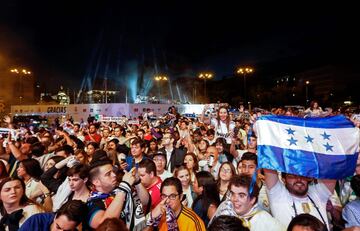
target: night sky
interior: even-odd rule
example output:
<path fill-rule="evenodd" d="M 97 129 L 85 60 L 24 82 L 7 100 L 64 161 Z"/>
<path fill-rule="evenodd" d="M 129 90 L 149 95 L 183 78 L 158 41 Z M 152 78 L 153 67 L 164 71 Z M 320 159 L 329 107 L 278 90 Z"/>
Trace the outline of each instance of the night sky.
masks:
<path fill-rule="evenodd" d="M 165 72 L 174 77 L 195 76 L 202 70 L 210 70 L 216 73 L 217 78 L 232 74 L 238 65 L 251 65 L 263 73 L 281 74 L 324 65 L 342 65 L 355 71 L 359 49 L 359 35 L 357 35 L 360 21 L 354 6 L 344 6 L 325 4 L 316 6 L 304 4 L 300 5 L 268 4 L 261 3 L 251 5 L 238 1 L 213 1 L 138 1 L 8 1 L 0 2 L 0 69 L 4 70 L 15 66 L 25 66 L 33 71 L 40 83 L 47 84 L 47 89 L 57 89 L 61 83 L 66 87 L 78 89 L 84 76 L 93 73 L 98 60 L 99 67 L 98 76 L 103 76 L 105 72 L 112 78 L 122 78 L 117 76 L 126 75 L 128 66 L 135 62 L 138 67 L 155 69 L 159 72 Z"/>

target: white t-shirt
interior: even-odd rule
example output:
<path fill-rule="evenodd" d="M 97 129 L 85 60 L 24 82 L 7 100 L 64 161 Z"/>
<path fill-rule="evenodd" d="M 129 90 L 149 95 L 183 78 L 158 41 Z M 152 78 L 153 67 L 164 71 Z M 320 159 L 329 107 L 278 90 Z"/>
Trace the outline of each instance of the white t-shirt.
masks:
<path fill-rule="evenodd" d="M 158 175 L 157 176 L 161 178 L 162 181 L 164 181 L 164 180 L 173 176 L 174 175 L 166 170 L 164 170 L 164 172 L 162 174 Z"/>
<path fill-rule="evenodd" d="M 232 138 L 230 134 L 234 129 L 235 127 L 235 123 L 232 121 L 230 121 L 229 126 L 229 131 L 227 128 L 226 123 L 222 121 L 218 124 L 218 120 L 214 118 L 212 119 L 211 120 L 211 125 L 215 127 L 215 135 L 216 137 L 220 137 L 225 138 L 227 143 L 230 144 L 231 144 L 231 138 Z"/>
<path fill-rule="evenodd" d="M 280 221 L 283 225 L 287 227 L 294 216 L 304 213 L 304 209 L 310 210 L 309 214 L 310 214 L 318 218 L 322 223 L 324 219 L 329 230 L 329 222 L 327 218 L 326 208 L 326 204 L 331 194 L 327 187 L 324 184 L 320 183 L 313 185 L 309 185 L 308 193 L 307 194 L 308 196 L 304 198 L 299 198 L 291 195 L 282 182 L 278 181 L 276 185 L 270 190 L 267 189 L 270 206 L 271 211 L 273 216 Z M 295 205 L 295 208 L 292 206 Z M 311 202 L 310 197 L 312 200 Z M 321 214 L 320 216 L 319 211 Z"/>

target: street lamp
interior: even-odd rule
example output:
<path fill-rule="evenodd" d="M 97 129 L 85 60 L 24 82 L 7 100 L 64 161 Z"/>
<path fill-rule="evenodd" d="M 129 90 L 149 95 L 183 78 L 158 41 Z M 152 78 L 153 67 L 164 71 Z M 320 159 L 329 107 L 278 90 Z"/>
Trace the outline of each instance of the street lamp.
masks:
<path fill-rule="evenodd" d="M 306 93 L 306 104 L 304 105 L 307 105 L 309 100 L 308 99 L 308 86 L 310 83 L 310 81 L 306 81 L 305 84 L 306 82 L 305 88 L 306 86 L 305 91 L 306 89 L 305 95 Z"/>
<path fill-rule="evenodd" d="M 208 72 L 202 72 L 204 73 L 200 73 L 198 77 L 203 80 L 204 80 L 204 97 L 206 101 L 207 99 L 206 85 L 206 81 L 213 78 L 213 74 Z"/>
<path fill-rule="evenodd" d="M 244 83 L 244 104 L 247 104 L 247 100 L 246 85 L 246 75 L 249 74 L 253 73 L 254 71 L 254 69 L 250 67 L 240 67 L 239 69 L 238 67 L 237 74 L 239 74 L 243 75 Z"/>
<path fill-rule="evenodd" d="M 11 69 L 10 72 L 15 74 L 18 75 L 19 75 L 20 79 L 20 84 L 19 88 L 20 93 L 19 100 L 20 104 L 22 104 L 22 100 L 24 96 L 23 95 L 23 88 L 22 77 L 27 75 L 31 75 L 32 73 L 29 71 L 28 70 L 19 68 L 20 69 L 15 68 L 13 69 Z"/>
<path fill-rule="evenodd" d="M 154 77 L 154 80 L 157 81 L 158 85 L 159 93 L 159 101 L 162 101 L 160 100 L 161 98 L 161 89 L 160 82 L 164 81 L 168 81 L 168 77 L 164 75 L 158 75 Z"/>

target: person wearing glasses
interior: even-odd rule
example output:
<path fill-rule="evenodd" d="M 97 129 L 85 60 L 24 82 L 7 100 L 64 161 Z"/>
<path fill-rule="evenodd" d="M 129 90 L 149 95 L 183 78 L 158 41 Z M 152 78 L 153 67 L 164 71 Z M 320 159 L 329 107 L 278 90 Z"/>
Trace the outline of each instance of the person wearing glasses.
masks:
<path fill-rule="evenodd" d="M 201 218 L 197 216 L 195 212 L 188 208 L 182 205 L 181 200 L 183 194 L 182 189 L 181 181 L 174 177 L 165 179 L 160 188 L 161 194 L 161 201 L 151 212 L 147 214 L 147 221 L 146 223 L 148 227 L 157 227 L 159 231 L 172 230 L 187 231 L 206 231 L 204 223 Z"/>
<path fill-rule="evenodd" d="M 228 186 L 231 178 L 235 175 L 236 175 L 236 171 L 234 167 L 231 163 L 232 162 L 225 162 L 221 164 L 218 176 L 217 185 L 218 190 L 219 192 L 219 196 L 220 200 L 226 199 L 230 195 L 228 191 Z"/>
<path fill-rule="evenodd" d="M 236 175 L 231 178 L 229 185 L 230 199 L 226 200 L 220 204 L 213 218 L 208 225 L 210 225 L 215 218 L 223 215 L 234 216 L 239 218 L 242 220 L 243 226 L 247 227 L 251 231 L 261 231 L 265 230 L 270 231 L 281 231 L 286 230 L 284 226 L 267 212 L 262 210 L 258 207 L 257 203 L 259 192 L 259 188 L 255 181 L 254 183 L 251 177 L 246 175 Z"/>

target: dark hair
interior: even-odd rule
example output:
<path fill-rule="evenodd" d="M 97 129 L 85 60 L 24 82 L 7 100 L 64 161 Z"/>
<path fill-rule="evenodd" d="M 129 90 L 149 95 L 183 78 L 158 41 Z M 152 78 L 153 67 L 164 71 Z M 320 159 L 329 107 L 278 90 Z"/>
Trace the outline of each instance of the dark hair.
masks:
<path fill-rule="evenodd" d="M 231 170 L 232 176 L 236 175 L 236 170 L 232 163 L 228 161 L 225 162 L 224 162 L 220 165 L 219 169 L 218 178 L 218 183 L 217 181 L 218 188 L 220 188 L 220 184 L 221 182 L 220 177 L 220 173 L 222 168 L 225 164 L 229 165 Z"/>
<path fill-rule="evenodd" d="M 89 174 L 88 175 L 90 185 L 94 179 L 95 178 L 98 176 L 100 167 L 103 166 L 107 165 L 111 165 L 111 161 L 109 159 L 107 160 L 100 160 L 90 164 Z"/>
<path fill-rule="evenodd" d="M 213 135 L 215 135 L 215 130 L 213 129 L 208 129 L 206 132 L 207 137 L 208 136 Z"/>
<path fill-rule="evenodd" d="M 228 189 L 230 190 L 231 188 L 231 186 L 240 187 L 245 187 L 249 192 L 251 187 L 252 185 L 252 189 L 249 193 L 250 199 L 255 198 L 256 198 L 255 203 L 257 202 L 260 189 L 256 182 L 252 182 L 252 177 L 245 175 L 234 175 L 231 179 L 229 183 Z"/>
<path fill-rule="evenodd" d="M 193 132 L 193 135 L 196 135 L 203 136 L 200 129 L 199 128 L 197 129 Z"/>
<path fill-rule="evenodd" d="M 208 228 L 207 230 L 210 231 L 251 231 L 246 227 L 244 227 L 242 221 L 238 218 L 234 216 L 233 216 L 222 215 L 215 218 L 214 219 L 211 224 Z"/>
<path fill-rule="evenodd" d="M 135 145 L 139 144 L 141 148 L 145 148 L 146 147 L 146 143 L 144 141 L 139 138 L 134 138 L 134 139 L 131 143 L 131 145 Z"/>
<path fill-rule="evenodd" d="M 45 146 L 40 142 L 37 142 L 31 145 L 31 154 L 37 156 L 35 157 L 39 157 L 43 155 L 45 150 Z"/>
<path fill-rule="evenodd" d="M 56 213 L 56 217 L 54 218 L 57 218 L 63 215 L 65 216 L 70 220 L 76 222 L 76 225 L 79 225 L 83 220 L 87 213 L 87 207 L 85 203 L 84 203 L 80 200 L 72 200 L 67 202 L 63 205 L 60 208 Z"/>
<path fill-rule="evenodd" d="M 226 139 L 222 137 L 218 137 L 215 142 L 215 144 L 221 144 L 225 149 L 227 142 L 226 144 Z"/>
<path fill-rule="evenodd" d="M 95 150 L 99 148 L 99 144 L 95 142 L 91 142 L 87 144 L 86 147 L 90 146 L 89 145 L 93 146 Z"/>
<path fill-rule="evenodd" d="M 309 214 L 299 214 L 292 219 L 287 229 L 287 231 L 292 231 L 295 226 L 301 226 L 308 227 L 315 231 L 325 231 L 327 230 L 326 225 L 325 225 L 317 218 Z"/>
<path fill-rule="evenodd" d="M 89 167 L 87 165 L 81 164 L 77 164 L 79 165 L 76 165 L 68 169 L 67 174 L 67 176 L 72 176 L 76 174 L 78 174 L 80 178 L 84 180 L 84 179 L 88 177 L 89 173 Z"/>
<path fill-rule="evenodd" d="M 360 197 L 360 175 L 356 175 L 352 177 L 351 182 L 351 188 L 352 188 L 354 192 L 357 197 Z"/>
<path fill-rule="evenodd" d="M 76 156 L 80 154 L 82 154 L 84 158 L 84 161 L 87 165 L 88 163 L 88 156 L 84 149 L 78 149 L 76 150 L 74 155 Z"/>
<path fill-rule="evenodd" d="M 314 109 L 314 106 L 316 102 L 318 105 L 319 108 L 319 104 L 316 100 L 312 100 L 310 103 L 310 106 L 311 110 Z"/>
<path fill-rule="evenodd" d="M 68 156 L 72 154 L 74 154 L 74 152 L 73 148 L 69 145 L 63 145 L 63 146 L 56 149 L 55 152 L 56 153 L 62 151 L 64 151 L 66 154 Z"/>
<path fill-rule="evenodd" d="M 209 208 L 211 204 L 213 204 L 217 207 L 219 206 L 220 202 L 219 194 L 216 181 L 215 180 L 211 173 L 206 171 L 201 171 L 195 174 L 196 178 L 199 187 L 203 187 L 203 190 L 201 195 L 200 195 L 194 200 L 193 205 L 193 210 L 197 203 L 201 203 L 201 216 L 199 217 L 206 217 L 208 212 L 208 208 Z"/>
<path fill-rule="evenodd" d="M 40 180 L 41 175 L 43 174 L 43 170 L 41 169 L 40 164 L 37 160 L 33 159 L 25 159 L 20 162 L 24 168 L 26 173 L 32 177 L 37 180 Z"/>
<path fill-rule="evenodd" d="M 193 152 L 189 152 L 185 154 L 184 158 L 185 160 L 185 157 L 189 155 L 190 156 L 193 158 L 194 162 L 194 166 L 192 170 L 195 174 L 196 170 L 197 172 L 199 168 L 198 159 L 197 157 Z"/>
<path fill-rule="evenodd" d="M 155 177 L 156 175 L 156 166 L 153 160 L 149 159 L 146 158 L 139 162 L 139 164 L 138 168 L 145 168 L 146 173 L 150 174 L 152 171 Z"/>
<path fill-rule="evenodd" d="M 79 149 L 83 149 L 85 148 L 85 144 L 79 139 L 74 135 L 71 135 L 69 136 L 72 141 L 76 144 L 76 148 Z"/>
<path fill-rule="evenodd" d="M 56 163 L 60 162 L 61 160 L 66 159 L 62 156 L 52 156 L 54 157 L 50 157 L 46 162 L 50 160 L 52 160 Z"/>
<path fill-rule="evenodd" d="M 5 165 L 3 161 L 0 160 L 0 182 L 1 180 L 2 179 L 8 177 L 8 173 Z"/>
<path fill-rule="evenodd" d="M 230 122 L 230 116 L 228 110 L 228 108 L 224 106 L 220 106 L 217 113 L 217 119 L 216 117 L 217 121 L 218 127 L 220 126 L 220 116 L 219 114 L 221 109 L 225 109 L 227 113 L 227 117 L 225 122 L 226 124 L 227 129 L 229 132 L 230 128 L 229 130 Z"/>
<path fill-rule="evenodd" d="M 125 224 L 121 219 L 117 218 L 107 218 L 100 224 L 96 230 L 97 231 L 128 231 L 128 230 Z"/>
<path fill-rule="evenodd" d="M 39 140 L 37 137 L 31 136 L 32 137 L 28 137 L 25 142 L 26 143 L 28 143 L 32 145 L 40 141 Z M 32 134 L 29 130 L 28 133 L 29 135 L 33 135 Z"/>
<path fill-rule="evenodd" d="M 257 155 L 251 152 L 246 152 L 242 155 L 240 163 L 241 162 L 244 160 L 246 160 L 250 161 L 248 160 L 252 161 L 250 160 L 254 161 L 254 162 L 257 166 L 258 161 L 257 160 Z"/>
<path fill-rule="evenodd" d="M 25 205 L 33 202 L 27 197 L 25 193 L 26 189 L 25 183 L 20 179 L 18 178 L 8 177 L 3 179 L 2 179 L 0 183 L 0 192 L 6 183 L 13 181 L 19 181 L 23 190 L 23 194 L 21 198 L 20 197 L 20 201 L 19 205 Z M 3 202 L 0 196 L 0 211 L 3 216 L 6 212 L 5 208 L 4 207 Z"/>
<path fill-rule="evenodd" d="M 177 192 L 177 194 L 178 192 L 180 199 L 183 192 L 181 182 L 178 178 L 172 177 L 165 179 L 161 185 L 160 192 L 162 192 L 163 188 L 167 186 L 174 186 L 176 189 Z"/>
<path fill-rule="evenodd" d="M 110 143 L 112 142 L 113 143 L 117 146 L 119 144 L 119 140 L 115 138 L 114 138 L 109 141 L 107 142 Z"/>

